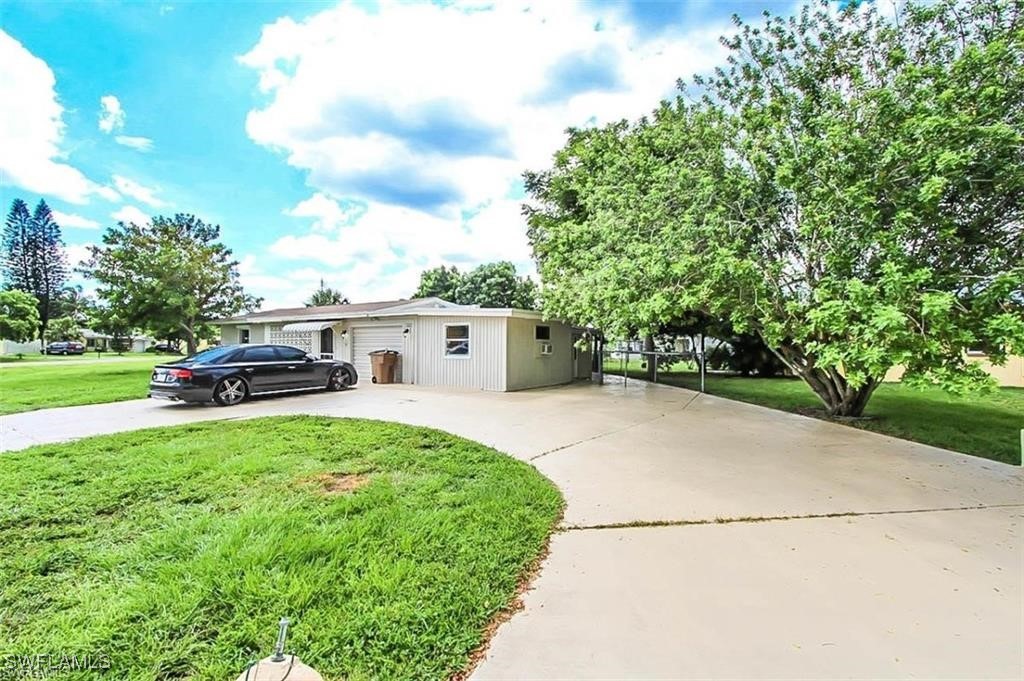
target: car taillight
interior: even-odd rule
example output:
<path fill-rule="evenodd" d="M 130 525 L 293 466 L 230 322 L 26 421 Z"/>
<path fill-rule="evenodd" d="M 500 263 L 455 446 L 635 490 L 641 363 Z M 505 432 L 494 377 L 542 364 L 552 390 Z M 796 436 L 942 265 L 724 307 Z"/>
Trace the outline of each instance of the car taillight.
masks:
<path fill-rule="evenodd" d="M 172 369 L 169 373 L 173 376 L 179 379 L 191 379 L 193 372 L 189 369 Z"/>

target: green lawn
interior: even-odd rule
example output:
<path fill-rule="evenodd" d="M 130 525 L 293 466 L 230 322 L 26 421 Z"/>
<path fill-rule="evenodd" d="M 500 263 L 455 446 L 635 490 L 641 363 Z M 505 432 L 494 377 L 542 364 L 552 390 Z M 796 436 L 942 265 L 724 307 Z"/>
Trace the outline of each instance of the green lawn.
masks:
<path fill-rule="evenodd" d="M 962 397 L 952 396 L 937 388 L 920 390 L 896 383 L 887 383 L 880 386 L 872 397 L 865 412 L 870 419 L 842 423 L 848 425 L 999 461 L 1017 464 L 1021 459 L 1020 431 L 1024 426 L 1024 388 L 1002 388 L 991 394 Z M 824 418 L 821 402 L 801 380 L 793 378 L 762 379 L 709 374 L 705 385 L 708 393 L 777 409 Z M 685 366 L 669 371 L 659 371 L 659 382 L 699 390 L 699 375 Z M 606 359 L 606 372 L 621 375 L 621 362 L 617 359 Z M 638 361 L 632 360 L 629 367 L 629 375 L 639 378 L 645 375 Z"/>
<path fill-rule="evenodd" d="M 167 356 L 141 355 L 113 362 L 49 363 L 36 362 L 29 365 L 11 365 L 0 368 L 0 415 L 46 408 L 100 403 L 147 397 L 150 371 L 155 364 L 174 360 Z"/>
<path fill-rule="evenodd" d="M 0 633 L 4 655 L 26 655 L 46 652 L 108 655 L 111 670 L 58 678 L 232 679 L 252 660 L 271 652 L 280 616 L 294 619 L 288 647 L 330 679 L 443 679 L 463 668 L 489 622 L 510 603 L 523 576 L 539 555 L 562 510 L 558 489 L 532 467 L 479 444 L 433 430 L 373 421 L 308 417 L 278 417 L 151 429 L 0 455 Z"/>
<path fill-rule="evenodd" d="M 106 352 L 98 355 L 94 352 L 88 352 L 82 355 L 44 355 L 36 353 L 19 355 L 0 355 L 0 364 L 18 364 L 36 362 L 54 362 L 71 361 L 80 362 L 84 360 L 101 360 L 105 361 L 112 360 L 134 360 L 143 357 L 154 357 L 154 353 L 125 353 L 121 354 Z M 173 357 L 173 355 L 162 355 L 162 357 Z"/>

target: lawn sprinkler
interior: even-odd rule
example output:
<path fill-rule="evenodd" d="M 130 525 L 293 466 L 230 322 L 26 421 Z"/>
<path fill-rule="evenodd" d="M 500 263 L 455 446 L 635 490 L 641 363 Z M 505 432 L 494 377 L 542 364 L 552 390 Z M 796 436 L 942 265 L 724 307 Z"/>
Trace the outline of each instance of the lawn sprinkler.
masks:
<path fill-rule="evenodd" d="M 315 670 L 302 662 L 296 655 L 284 653 L 290 619 L 282 618 L 279 622 L 279 631 L 272 655 L 261 660 L 251 663 L 238 677 L 236 681 L 323 681 L 323 677 Z"/>

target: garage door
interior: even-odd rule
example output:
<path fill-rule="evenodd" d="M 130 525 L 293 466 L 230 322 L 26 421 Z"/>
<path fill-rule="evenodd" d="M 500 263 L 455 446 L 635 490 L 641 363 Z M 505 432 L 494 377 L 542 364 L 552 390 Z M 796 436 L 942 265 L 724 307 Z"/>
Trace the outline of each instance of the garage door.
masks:
<path fill-rule="evenodd" d="M 375 350 L 388 349 L 403 352 L 403 326 L 373 326 L 353 329 L 354 338 L 353 343 L 353 361 L 361 381 L 369 382 L 372 375 L 368 353 Z M 401 382 L 401 375 L 402 363 L 400 357 L 396 370 L 395 382 Z"/>

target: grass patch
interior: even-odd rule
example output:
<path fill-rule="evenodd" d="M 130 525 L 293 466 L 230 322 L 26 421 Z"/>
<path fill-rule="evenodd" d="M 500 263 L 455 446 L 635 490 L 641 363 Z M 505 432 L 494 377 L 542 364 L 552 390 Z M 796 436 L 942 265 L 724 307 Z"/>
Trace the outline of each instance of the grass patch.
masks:
<path fill-rule="evenodd" d="M 885 383 L 876 390 L 865 411 L 866 420 L 834 422 L 1007 463 L 1020 464 L 1020 431 L 1024 426 L 1024 388 L 1001 388 L 991 394 L 957 397 L 936 388 L 917 389 L 897 383 Z M 825 419 L 821 403 L 806 384 L 796 378 L 779 378 L 767 379 L 715 374 L 706 376 L 706 390 L 710 394 Z M 698 390 L 700 383 L 698 374 L 686 367 L 673 368 L 668 371 L 659 369 L 658 382 Z M 607 373 L 621 375 L 621 361 L 607 358 L 605 365 Z M 636 360 L 630 362 L 628 372 L 631 377 L 642 378 L 646 375 Z"/>
<path fill-rule="evenodd" d="M 429 429 L 372 421 L 310 417 L 277 417 L 160 428 L 34 448 L 0 456 L 0 626 L 5 653 L 18 655 L 44 652 L 105 654 L 111 661 L 110 671 L 66 677 L 233 679 L 251 659 L 270 653 L 280 616 L 295 619 L 288 646 L 329 679 L 444 678 L 462 668 L 490 620 L 511 602 L 519 577 L 541 551 L 563 507 L 559 491 L 533 468 L 482 445 Z"/>
<path fill-rule="evenodd" d="M 78 355 L 47 355 L 35 353 L 24 353 L 21 355 L 0 355 L 0 364 L 28 363 L 39 362 L 51 362 L 93 360 L 129 359 L 138 356 L 143 353 L 125 353 L 121 354 L 113 353 L 102 353 L 98 355 L 94 352 L 88 352 Z"/>
<path fill-rule="evenodd" d="M 82 362 L 78 363 L 38 362 L 0 369 L 0 415 L 46 408 L 110 402 L 147 397 L 150 372 L 155 364 L 174 360 L 166 357 L 148 355 L 123 359 L 115 362 Z"/>

